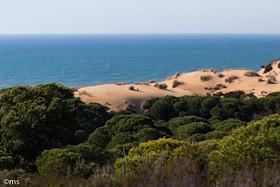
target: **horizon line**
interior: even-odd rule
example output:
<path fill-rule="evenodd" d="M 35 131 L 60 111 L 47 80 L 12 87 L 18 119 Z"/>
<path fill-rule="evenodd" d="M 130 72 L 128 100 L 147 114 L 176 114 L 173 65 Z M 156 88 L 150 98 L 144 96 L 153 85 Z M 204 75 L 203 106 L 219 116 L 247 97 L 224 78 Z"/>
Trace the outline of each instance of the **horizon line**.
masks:
<path fill-rule="evenodd" d="M 21 35 L 280 35 L 280 33 L 276 32 L 262 32 L 264 33 L 258 32 L 234 32 L 233 33 L 227 32 L 208 32 L 210 33 L 204 32 L 196 32 L 198 33 L 190 32 L 185 32 L 180 33 L 175 32 L 171 33 L 163 32 L 152 32 L 148 33 L 144 32 L 143 33 L 133 32 L 114 32 L 110 33 L 108 32 L 100 33 L 102 32 L 90 33 L 82 33 L 84 32 L 78 33 L 66 33 L 59 32 L 55 33 L 0 33 L 0 36 L 5 36 L 10 35 L 8 36 Z"/>

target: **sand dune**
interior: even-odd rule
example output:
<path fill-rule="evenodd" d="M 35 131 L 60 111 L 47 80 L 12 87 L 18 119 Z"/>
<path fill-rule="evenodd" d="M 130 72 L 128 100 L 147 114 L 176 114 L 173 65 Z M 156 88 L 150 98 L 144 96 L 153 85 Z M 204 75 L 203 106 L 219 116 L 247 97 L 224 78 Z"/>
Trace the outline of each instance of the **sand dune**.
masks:
<path fill-rule="evenodd" d="M 218 72 L 214 70 L 201 70 L 187 73 L 177 74 L 163 81 L 155 82 L 153 81 L 145 83 L 125 84 L 106 84 L 80 88 L 75 92 L 75 96 L 81 98 L 82 101 L 86 103 L 96 102 L 104 105 L 115 111 L 130 108 L 138 112 L 142 112 L 142 107 L 145 101 L 154 97 L 162 97 L 168 95 L 176 96 L 191 95 L 199 95 L 204 96 L 208 94 L 214 94 L 220 92 L 224 93 L 241 90 L 247 93 L 251 93 L 258 97 L 262 97 L 272 92 L 280 91 L 280 60 L 277 60 L 262 68 L 257 72 L 251 71 L 253 70 L 239 69 L 225 70 L 221 72 Z"/>

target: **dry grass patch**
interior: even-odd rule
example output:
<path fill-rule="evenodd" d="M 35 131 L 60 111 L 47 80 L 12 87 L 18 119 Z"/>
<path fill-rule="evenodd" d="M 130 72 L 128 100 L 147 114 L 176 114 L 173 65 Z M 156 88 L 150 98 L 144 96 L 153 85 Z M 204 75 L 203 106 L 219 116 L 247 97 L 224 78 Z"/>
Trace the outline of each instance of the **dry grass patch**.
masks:
<path fill-rule="evenodd" d="M 208 75 L 201 75 L 200 78 L 201 81 L 208 81 L 212 79 L 212 76 Z"/>
<path fill-rule="evenodd" d="M 245 76 L 252 77 L 260 77 L 260 76 L 257 72 L 253 71 L 248 71 L 244 73 Z"/>
<path fill-rule="evenodd" d="M 160 89 L 166 90 L 168 86 L 166 85 L 168 84 L 162 83 L 156 83 L 154 86 Z"/>
<path fill-rule="evenodd" d="M 235 80 L 239 78 L 239 77 L 235 75 L 232 75 L 228 77 L 224 80 L 226 81 L 224 82 L 231 83 Z"/>
<path fill-rule="evenodd" d="M 172 86 L 172 88 L 178 87 L 180 85 L 185 84 L 183 82 L 176 80 L 174 80 Z"/>
<path fill-rule="evenodd" d="M 218 77 L 221 78 L 225 77 L 221 72 L 220 74 L 219 72 Z"/>

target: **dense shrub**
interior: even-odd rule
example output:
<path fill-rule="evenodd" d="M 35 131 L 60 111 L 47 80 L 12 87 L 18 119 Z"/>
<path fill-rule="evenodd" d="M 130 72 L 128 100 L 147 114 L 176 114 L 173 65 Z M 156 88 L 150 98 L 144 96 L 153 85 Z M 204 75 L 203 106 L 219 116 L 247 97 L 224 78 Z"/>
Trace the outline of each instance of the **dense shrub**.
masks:
<path fill-rule="evenodd" d="M 168 125 L 170 129 L 174 131 L 176 129 L 180 126 L 188 124 L 194 122 L 207 122 L 207 120 L 203 118 L 195 116 L 183 116 L 185 117 L 181 117 L 173 118 L 168 121 Z"/>
<path fill-rule="evenodd" d="M 131 143 L 135 141 L 135 140 L 131 134 L 127 132 L 123 132 L 119 133 L 112 137 L 112 140 L 108 143 L 107 147 L 108 149 L 113 148 L 118 145 L 122 145 L 127 143 Z"/>
<path fill-rule="evenodd" d="M 212 116 L 216 116 L 220 118 L 220 119 L 224 119 L 233 118 L 242 119 L 246 120 L 246 114 L 244 110 L 247 109 L 244 107 L 244 103 L 239 99 L 235 98 L 222 98 L 221 100 L 220 98 L 220 103 L 213 108 L 212 108 L 210 112 Z"/>
<path fill-rule="evenodd" d="M 85 144 L 81 144 L 76 146 L 70 146 L 62 149 L 58 148 L 43 151 L 41 155 L 37 158 L 36 163 L 38 170 L 40 174 L 50 174 L 65 175 L 69 174 L 86 175 L 93 173 L 96 166 L 103 164 L 106 159 L 106 156 L 103 150 L 97 147 L 91 145 Z M 80 173 L 78 169 L 80 165 L 78 164 L 83 164 L 84 170 Z"/>
<path fill-rule="evenodd" d="M 149 116 L 153 118 L 153 119 L 160 120 L 164 120 L 166 121 L 173 117 L 175 117 L 177 114 L 173 106 L 173 105 L 177 100 L 177 98 L 172 96 L 166 96 L 166 97 L 158 99 L 158 100 L 154 102 L 154 103 L 150 108 L 147 114 Z"/>
<path fill-rule="evenodd" d="M 0 170 L 17 168 L 38 169 L 41 175 L 35 174 L 30 175 L 33 186 L 39 186 L 36 177 L 46 181 L 50 179 L 72 180 L 74 183 L 64 181 L 58 184 L 70 186 L 86 185 L 93 186 L 97 184 L 109 184 L 113 186 L 130 185 L 179 186 L 189 186 L 193 184 L 199 186 L 236 186 L 241 185 L 262 186 L 279 184 L 280 142 L 280 115 L 273 115 L 258 121 L 248 122 L 256 119 L 260 119 L 268 115 L 280 112 L 280 93 L 274 93 L 259 99 L 240 91 L 204 97 L 192 96 L 155 98 L 145 103 L 145 114 L 135 114 L 129 111 L 112 112 L 108 113 L 106 108 L 98 104 L 91 104 L 87 105 L 74 98 L 72 90 L 55 84 L 49 84 L 32 87 L 17 87 L 0 90 Z M 98 174 L 102 166 L 114 162 L 116 176 L 113 171 Z M 5 170 L 0 173 L 0 177 L 10 175 L 14 172 Z M 31 186 L 29 179 L 21 183 Z M 160 139 L 164 137 L 182 139 Z M 55 184 L 46 182 L 46 186 Z M 35 166 L 34 163 L 35 157 L 37 157 Z M 20 174 L 22 178 L 26 174 Z M 108 179 L 108 183 L 102 181 Z"/>
<path fill-rule="evenodd" d="M 145 102 L 143 105 L 143 109 L 150 109 L 151 106 L 158 100 L 160 99 L 157 97 L 155 97 L 146 101 Z"/>
<path fill-rule="evenodd" d="M 232 132 L 232 130 L 240 127 L 246 125 L 246 123 L 237 119 L 229 119 L 215 123 L 213 123 L 212 128 L 213 126 L 214 130 L 209 132 L 205 135 L 205 139 L 220 139 L 228 135 Z"/>
<path fill-rule="evenodd" d="M 104 148 L 107 146 L 108 142 L 112 141 L 111 140 L 111 135 L 108 129 L 109 128 L 104 127 L 100 127 L 98 128 L 91 134 L 90 135 L 88 138 L 87 142 L 92 145 L 95 145 L 99 147 Z"/>
<path fill-rule="evenodd" d="M 200 78 L 201 81 L 208 81 L 212 79 L 212 76 L 208 75 L 201 75 Z"/>
<path fill-rule="evenodd" d="M 220 176 L 227 172 L 239 170 L 245 167 L 253 168 L 257 169 L 264 166 L 267 166 L 273 163 L 280 161 L 279 157 L 280 153 L 279 149 L 280 141 L 280 115 L 271 115 L 273 116 L 265 117 L 264 119 L 252 122 L 247 125 L 234 130 L 232 134 L 223 138 L 218 144 L 218 150 L 214 151 L 210 154 L 210 163 L 211 171 Z"/>
<path fill-rule="evenodd" d="M 264 67 L 264 71 L 262 72 L 267 73 L 269 72 L 273 69 L 272 64 L 272 63 L 269 64 Z"/>
<path fill-rule="evenodd" d="M 172 88 L 176 88 L 177 87 L 180 85 L 181 85 L 185 83 L 178 80 L 174 80 L 172 84 Z"/>
<path fill-rule="evenodd" d="M 98 104 L 86 105 L 73 96 L 73 90 L 64 87 L 56 84 L 43 84 L 33 87 L 16 87 L 5 89 L 0 92 L 0 112 L 1 136 L 0 147 L 4 147 L 8 153 L 16 158 L 22 157 L 32 161 L 42 150 L 62 146 L 69 144 L 76 144 L 85 139 L 87 134 L 106 121 L 108 115 L 106 111 L 106 108 Z"/>
<path fill-rule="evenodd" d="M 167 84 L 163 83 L 156 83 L 154 86 L 160 89 L 165 89 L 163 90 L 167 89 L 168 85 L 167 87 Z"/>
<path fill-rule="evenodd" d="M 149 141 L 144 143 L 140 143 L 140 145 L 129 150 L 128 155 L 115 161 L 115 172 L 118 177 L 129 176 L 133 175 L 140 169 L 142 165 L 146 164 L 150 164 L 151 169 L 156 166 L 159 167 L 163 165 L 166 161 L 182 157 L 184 153 L 184 147 L 185 143 L 177 140 L 169 139 L 158 139 L 160 140 Z"/>
<path fill-rule="evenodd" d="M 224 133 L 229 133 L 234 129 L 245 125 L 245 122 L 240 121 L 239 119 L 235 119 L 231 118 L 232 119 L 229 119 L 222 121 L 218 123 L 213 124 L 214 129 L 217 131 L 226 132 Z"/>
<path fill-rule="evenodd" d="M 2 150 L 0 150 L 0 170 L 7 169 L 12 169 L 14 166 L 14 161 L 13 157 L 9 155 Z"/>
<path fill-rule="evenodd" d="M 191 115 L 202 116 L 200 112 L 201 110 L 201 103 L 203 102 L 204 98 L 205 97 L 195 96 L 184 96 L 180 98 L 179 98 L 177 102 L 175 103 L 174 104 L 174 108 L 177 113 L 181 112 L 185 112 L 186 115 Z"/>
<path fill-rule="evenodd" d="M 108 151 L 112 152 L 117 156 L 121 156 L 133 146 L 137 145 L 140 141 L 141 142 L 149 140 L 157 139 L 161 137 L 168 137 L 168 129 L 163 127 L 159 127 L 155 126 L 153 120 L 146 116 L 134 114 L 132 115 L 119 115 L 114 117 L 106 122 L 105 126 L 97 128 L 89 137 L 87 142 L 92 145 L 98 146 L 102 148 L 106 148 Z"/>
<path fill-rule="evenodd" d="M 168 135 L 164 132 L 161 131 L 157 129 L 151 128 L 144 128 L 140 130 L 133 136 L 139 141 L 137 142 L 144 142 L 150 140 L 154 140 L 158 139 L 162 137 L 168 137 Z"/>
<path fill-rule="evenodd" d="M 231 83 L 235 80 L 239 78 L 239 77 L 235 75 L 231 75 L 225 79 L 225 82 L 230 83 Z"/>
<path fill-rule="evenodd" d="M 259 77 L 260 76 L 257 72 L 253 71 L 248 71 L 244 73 L 245 76 L 252 77 Z"/>
<path fill-rule="evenodd" d="M 196 134 L 205 134 L 210 131 L 212 130 L 210 125 L 208 123 L 202 122 L 193 122 L 188 124 L 180 126 L 174 131 L 175 137 L 179 139 L 188 139 L 192 136 Z M 203 136 L 198 137 L 200 138 L 197 137 L 192 140 L 203 140 Z"/>

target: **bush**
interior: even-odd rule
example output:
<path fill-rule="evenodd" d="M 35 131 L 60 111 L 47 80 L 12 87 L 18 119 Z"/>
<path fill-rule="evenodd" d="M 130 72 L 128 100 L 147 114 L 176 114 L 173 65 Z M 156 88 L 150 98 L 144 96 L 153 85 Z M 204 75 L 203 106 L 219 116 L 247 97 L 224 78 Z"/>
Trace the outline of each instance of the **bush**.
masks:
<path fill-rule="evenodd" d="M 155 97 L 146 101 L 145 102 L 143 105 L 143 109 L 150 109 L 151 106 L 158 100 L 160 99 L 157 97 Z"/>
<path fill-rule="evenodd" d="M 222 98 L 221 100 L 220 98 L 220 103 L 211 109 L 210 114 L 211 112 L 212 117 L 216 116 L 217 117 L 220 119 L 224 119 L 235 118 L 240 119 L 246 121 L 250 116 L 245 115 L 250 112 L 250 108 L 246 107 L 245 106 L 241 99 L 235 98 Z"/>
<path fill-rule="evenodd" d="M 174 133 L 176 138 L 181 139 L 187 139 L 191 137 L 192 135 L 199 134 L 204 134 L 212 130 L 209 124 L 208 123 L 200 122 L 194 122 L 184 125 L 180 126 L 176 129 Z"/>
<path fill-rule="evenodd" d="M 130 85 L 128 89 L 134 91 L 138 91 L 138 89 L 134 89 L 136 88 L 132 85 L 131 86 Z"/>
<path fill-rule="evenodd" d="M 243 122 L 238 119 L 229 119 L 222 121 L 218 123 L 215 123 L 213 126 L 215 130 L 216 131 L 220 131 L 228 134 L 231 133 L 232 130 L 240 127 L 245 125 L 245 122 Z"/>
<path fill-rule="evenodd" d="M 233 131 L 231 135 L 224 137 L 218 144 L 218 150 L 212 152 L 209 157 L 210 161 L 210 167 L 212 172 L 219 176 L 225 175 L 225 172 L 233 172 L 241 169 L 245 167 L 254 168 L 257 170 L 264 166 L 269 166 L 269 165 L 280 161 L 279 157 L 280 153 L 279 149 L 280 141 L 280 115 L 273 115 L 260 120 L 251 122 L 246 126 L 241 127 Z"/>
<path fill-rule="evenodd" d="M 195 116 L 183 116 L 185 117 L 181 117 L 173 118 L 168 121 L 168 125 L 171 130 L 173 131 L 179 127 L 183 125 L 184 125 L 194 122 L 203 122 L 207 123 L 207 120 L 203 118 Z"/>
<path fill-rule="evenodd" d="M 163 83 L 156 83 L 154 86 L 160 89 L 165 89 L 163 90 L 167 89 L 168 85 L 167 87 L 167 84 Z"/>
<path fill-rule="evenodd" d="M 122 145 L 127 143 L 131 143 L 135 141 L 135 140 L 130 133 L 126 132 L 121 132 L 123 133 L 119 133 L 112 137 L 112 139 L 107 146 L 108 149 L 116 147 L 118 145 Z"/>
<path fill-rule="evenodd" d="M 70 146 L 66 148 L 57 148 L 43 151 L 41 155 L 36 159 L 36 164 L 38 168 L 39 173 L 42 175 L 48 174 L 63 175 L 71 174 L 86 175 L 92 174 L 96 166 L 97 165 L 101 165 L 107 160 L 104 152 L 99 148 L 91 145 L 85 144 L 81 144 L 76 146 Z M 77 173 L 78 169 L 81 164 L 85 166 L 89 166 L 86 173 Z"/>
<path fill-rule="evenodd" d="M 258 82 L 264 82 L 263 78 L 258 78 Z"/>
<path fill-rule="evenodd" d="M 202 115 L 201 114 L 201 105 L 204 100 L 205 99 L 207 98 L 199 96 L 182 96 L 184 97 L 180 97 L 177 102 L 174 103 L 174 108 L 177 113 L 179 113 L 184 111 L 186 115 L 191 115 L 200 116 L 204 116 Z"/>
<path fill-rule="evenodd" d="M 224 82 L 231 83 L 235 80 L 239 78 L 239 77 L 235 75 L 232 75 L 228 77 L 224 80 L 226 81 Z"/>
<path fill-rule="evenodd" d="M 87 138 L 87 134 L 97 127 L 102 125 L 108 116 L 106 108 L 98 104 L 94 104 L 86 105 L 73 96 L 73 90 L 56 84 L 43 84 L 34 87 L 22 86 L 5 89 L 0 91 L 0 110 L 1 138 L 0 147 L 4 147 L 8 150 L 8 154 L 16 158 L 22 157 L 29 161 L 33 161 L 39 153 L 46 149 L 57 147 L 70 144 L 76 144 Z M 80 132 L 84 132 L 83 136 Z"/>
<path fill-rule="evenodd" d="M 208 81 L 212 79 L 212 76 L 208 75 L 201 75 L 200 78 L 201 81 Z"/>
<path fill-rule="evenodd" d="M 178 86 L 183 84 L 183 82 L 176 80 L 174 80 L 172 85 L 172 89 L 173 88 L 179 87 Z"/>
<path fill-rule="evenodd" d="M 264 73 L 266 73 L 270 72 L 273 68 L 271 63 L 267 65 L 264 67 Z"/>
<path fill-rule="evenodd" d="M 166 139 L 162 138 L 162 139 L 140 143 L 140 146 L 134 147 L 129 151 L 128 155 L 123 158 L 117 159 L 114 165 L 115 171 L 116 176 L 120 178 L 124 177 L 131 176 L 138 172 L 144 164 L 149 164 L 152 170 L 155 167 L 160 167 L 164 165 L 167 161 L 182 157 L 184 153 L 185 143 L 177 140 L 170 139 Z"/>
<path fill-rule="evenodd" d="M 7 169 L 12 169 L 14 166 L 14 161 L 13 157 L 9 156 L 1 156 L 0 159 L 0 170 Z"/>
<path fill-rule="evenodd" d="M 252 77 L 259 77 L 260 76 L 257 72 L 253 71 L 248 71 L 244 73 L 245 76 Z"/>
<path fill-rule="evenodd" d="M 177 98 L 172 96 L 166 96 L 166 97 L 158 99 L 158 100 L 154 102 L 150 109 L 146 114 L 156 120 L 164 120 L 166 121 L 173 117 L 175 117 L 177 114 L 173 106 L 173 105 L 177 100 Z"/>
<path fill-rule="evenodd" d="M 106 125 L 97 129 L 90 135 L 87 142 L 92 145 L 98 146 L 104 149 L 105 147 L 108 151 L 113 152 L 117 155 L 123 155 L 125 152 L 122 150 L 127 150 L 138 143 L 141 142 L 162 137 L 167 136 L 168 132 L 166 132 L 166 129 L 155 126 L 153 121 L 148 117 L 141 115 L 131 114 L 133 115 L 122 115 L 116 116 L 106 122 Z"/>
<path fill-rule="evenodd" d="M 134 133 L 143 128 L 150 127 L 154 127 L 153 121 L 148 117 L 141 115 L 129 115 L 125 116 L 121 116 L 119 119 L 117 115 L 117 119 L 113 118 L 107 122 L 105 126 L 109 128 L 112 133 L 112 134 L 116 134 L 124 132 L 127 132 Z M 116 120 L 115 123 L 112 121 Z"/>
<path fill-rule="evenodd" d="M 139 141 L 137 142 L 145 142 L 149 140 L 156 140 L 160 138 L 165 136 L 166 138 L 167 134 L 164 132 L 160 131 L 156 129 L 150 128 L 144 128 L 140 130 L 133 136 Z"/>
<path fill-rule="evenodd" d="M 221 73 L 219 73 L 218 76 L 219 78 L 223 78 L 225 76 Z"/>
<path fill-rule="evenodd" d="M 100 127 L 98 128 L 91 134 L 90 135 L 88 138 L 87 142 L 92 145 L 99 146 L 97 147 L 105 148 L 107 145 L 111 140 L 111 135 L 109 131 L 106 127 Z"/>

